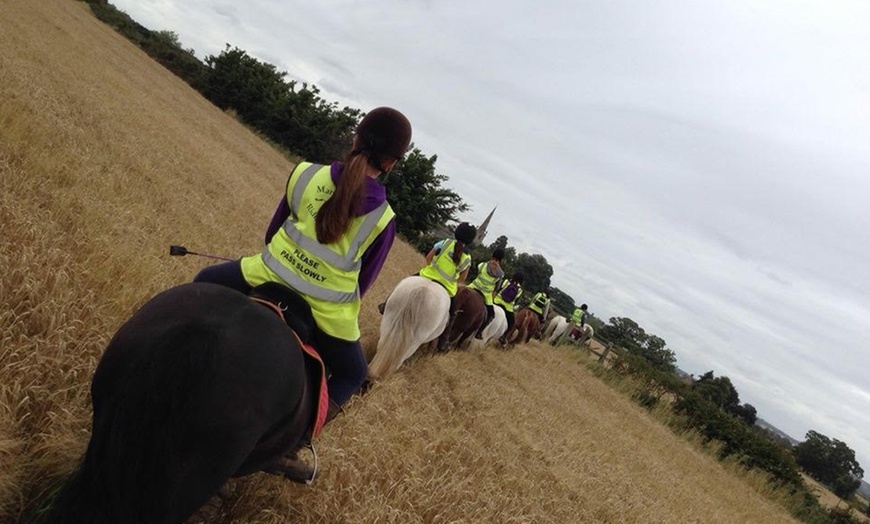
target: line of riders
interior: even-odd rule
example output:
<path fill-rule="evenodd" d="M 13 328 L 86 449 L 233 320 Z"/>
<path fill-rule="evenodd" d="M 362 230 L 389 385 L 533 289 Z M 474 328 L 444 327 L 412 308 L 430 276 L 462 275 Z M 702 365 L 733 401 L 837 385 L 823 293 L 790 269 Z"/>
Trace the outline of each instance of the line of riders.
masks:
<path fill-rule="evenodd" d="M 293 291 L 306 303 L 314 322 L 311 339 L 327 371 L 328 408 L 325 417 L 326 423 L 333 419 L 352 396 L 362 389 L 368 377 L 367 362 L 360 343 L 359 318 L 361 299 L 378 277 L 396 236 L 395 213 L 387 201 L 385 188 L 377 179 L 391 170 L 403 156 L 411 143 L 411 124 L 401 112 L 388 107 L 379 107 L 366 114 L 356 128 L 350 153 L 345 160 L 323 165 L 301 161 L 292 171 L 265 235 L 265 247 L 261 252 L 232 261 L 207 267 L 197 274 L 194 281 L 224 285 L 245 294 L 263 286 L 276 285 Z M 426 265 L 418 274 L 442 285 L 451 298 L 451 311 L 459 283 L 466 280 L 472 261 L 464 249 L 477 235 L 474 227 L 464 222 L 457 227 L 453 238 L 438 242 L 426 256 Z M 509 328 L 513 326 L 515 302 L 522 294 L 523 275 L 518 271 L 506 279 L 500 265 L 504 251 L 496 248 L 488 262 L 479 263 L 477 278 L 467 286 L 481 292 L 487 308 L 487 319 L 477 332 L 477 337 L 494 317 L 494 304 L 504 309 Z M 283 475 L 296 482 L 311 483 L 316 472 L 294 453 L 285 456 Z M 529 307 L 544 323 L 551 299 L 545 290 L 534 295 Z M 585 305 L 576 312 L 578 325 L 585 314 Z M 439 337 L 439 346 L 446 346 L 445 334 Z"/>
<path fill-rule="evenodd" d="M 470 255 L 464 252 L 466 246 L 472 243 L 476 236 L 476 229 L 468 223 L 462 222 L 456 227 L 453 239 L 445 239 L 436 243 L 426 256 L 426 264 L 417 274 L 441 285 L 450 297 L 449 323 L 438 339 L 438 349 L 443 351 L 448 345 L 452 322 L 456 315 L 455 300 L 459 288 L 467 279 L 472 262 Z M 475 338 L 481 339 L 484 331 L 494 318 L 495 306 L 499 307 L 504 311 L 508 326 L 498 339 L 504 347 L 508 342 L 507 337 L 513 328 L 517 303 L 523 292 L 524 274 L 520 271 L 515 271 L 508 279 L 500 265 L 505 253 L 502 248 L 497 248 L 492 251 L 490 261 L 478 263 L 476 277 L 467 287 L 479 293 L 485 304 L 487 312 L 486 318 L 476 330 Z M 542 290 L 534 295 L 527 308 L 536 314 L 542 327 L 541 332 L 549 313 L 551 299 L 549 290 Z M 587 307 L 585 303 L 574 311 L 570 322 L 581 329 L 585 324 Z M 378 310 L 383 314 L 385 301 L 378 305 Z"/>

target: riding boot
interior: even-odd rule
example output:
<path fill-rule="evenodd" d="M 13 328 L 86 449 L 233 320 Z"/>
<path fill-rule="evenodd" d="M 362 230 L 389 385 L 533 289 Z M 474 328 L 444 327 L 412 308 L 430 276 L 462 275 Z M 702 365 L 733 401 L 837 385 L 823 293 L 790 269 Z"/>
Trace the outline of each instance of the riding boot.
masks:
<path fill-rule="evenodd" d="M 478 329 L 475 334 L 475 338 L 477 339 L 481 339 L 482 341 L 482 334 L 486 327 L 491 323 L 494 318 L 494 315 L 490 316 L 491 315 L 488 315 L 482 324 Z"/>
<path fill-rule="evenodd" d="M 324 424 L 324 426 L 332 420 L 339 414 L 344 412 L 343 408 L 335 402 L 330 398 L 328 401 L 328 406 L 326 418 Z"/>

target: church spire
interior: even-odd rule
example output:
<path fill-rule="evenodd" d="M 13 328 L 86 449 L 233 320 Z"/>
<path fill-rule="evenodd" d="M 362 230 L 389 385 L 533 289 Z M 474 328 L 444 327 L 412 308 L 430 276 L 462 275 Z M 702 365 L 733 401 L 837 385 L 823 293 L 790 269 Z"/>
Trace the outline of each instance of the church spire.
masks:
<path fill-rule="evenodd" d="M 481 224 L 477 228 L 477 233 L 473 244 L 479 245 L 483 245 L 484 238 L 487 232 L 487 228 L 494 213 L 497 208 L 497 204 Z"/>

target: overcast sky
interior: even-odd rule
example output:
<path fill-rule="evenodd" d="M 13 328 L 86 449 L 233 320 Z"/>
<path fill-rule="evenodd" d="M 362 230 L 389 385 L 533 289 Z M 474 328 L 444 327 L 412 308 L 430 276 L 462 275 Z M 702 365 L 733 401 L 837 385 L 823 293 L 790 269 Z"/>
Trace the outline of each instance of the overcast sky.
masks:
<path fill-rule="evenodd" d="M 115 4 L 151 30 L 175 30 L 185 48 L 193 48 L 200 58 L 219 54 L 227 42 L 288 73 L 288 77 L 319 86 L 325 99 L 363 110 L 386 104 L 404 111 L 414 126 L 414 142 L 425 154 L 438 154 L 437 170 L 473 209 L 462 218 L 477 224 L 497 204 L 487 242 L 504 233 L 519 251 L 543 254 L 554 267 L 553 283 L 604 321 L 615 315 L 629 317 L 667 342 L 682 369 L 697 375 L 711 370 L 732 380 L 743 402 L 754 404 L 760 416 L 802 441 L 810 428 L 848 443 L 870 478 L 870 219 L 870 2 L 842 0 L 786 1 L 519 1 L 485 2 L 409 0 L 327 1 L 115 0 Z"/>

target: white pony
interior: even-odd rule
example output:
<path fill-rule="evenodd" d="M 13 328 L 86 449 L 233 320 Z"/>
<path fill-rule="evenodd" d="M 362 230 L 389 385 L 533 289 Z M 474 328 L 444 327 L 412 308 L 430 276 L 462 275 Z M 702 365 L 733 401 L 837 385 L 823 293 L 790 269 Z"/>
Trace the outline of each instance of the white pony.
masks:
<path fill-rule="evenodd" d="M 551 344 L 555 344 L 558 340 L 565 332 L 570 324 L 565 317 L 558 315 L 549 321 L 542 338 L 547 339 Z"/>
<path fill-rule="evenodd" d="M 447 326 L 449 315 L 450 299 L 444 288 L 435 282 L 419 276 L 410 276 L 400 281 L 387 300 L 380 326 L 380 335 L 375 356 L 369 364 L 369 378 L 375 380 L 385 378 L 397 369 L 422 345 L 437 338 Z"/>
<path fill-rule="evenodd" d="M 566 338 L 575 344 L 580 345 L 588 345 L 589 341 L 594 337 L 594 331 L 593 327 L 589 324 L 584 324 L 582 331 L 578 339 L 574 339 L 570 337 L 570 333 L 566 332 L 564 335 L 563 339 Z"/>
<path fill-rule="evenodd" d="M 544 338 L 548 340 L 551 345 L 556 345 L 567 339 L 576 344 L 583 344 L 594 337 L 594 330 L 590 324 L 583 325 L 583 332 L 579 339 L 570 339 L 569 337 L 573 324 L 562 316 L 555 316 L 549 323 L 544 334 Z"/>
<path fill-rule="evenodd" d="M 504 310 L 500 307 L 496 305 L 494 307 L 494 315 L 493 319 L 484 329 L 481 335 L 482 339 L 470 338 L 469 346 L 473 344 L 484 348 L 489 341 L 502 335 L 507 331 L 507 320 Z"/>

